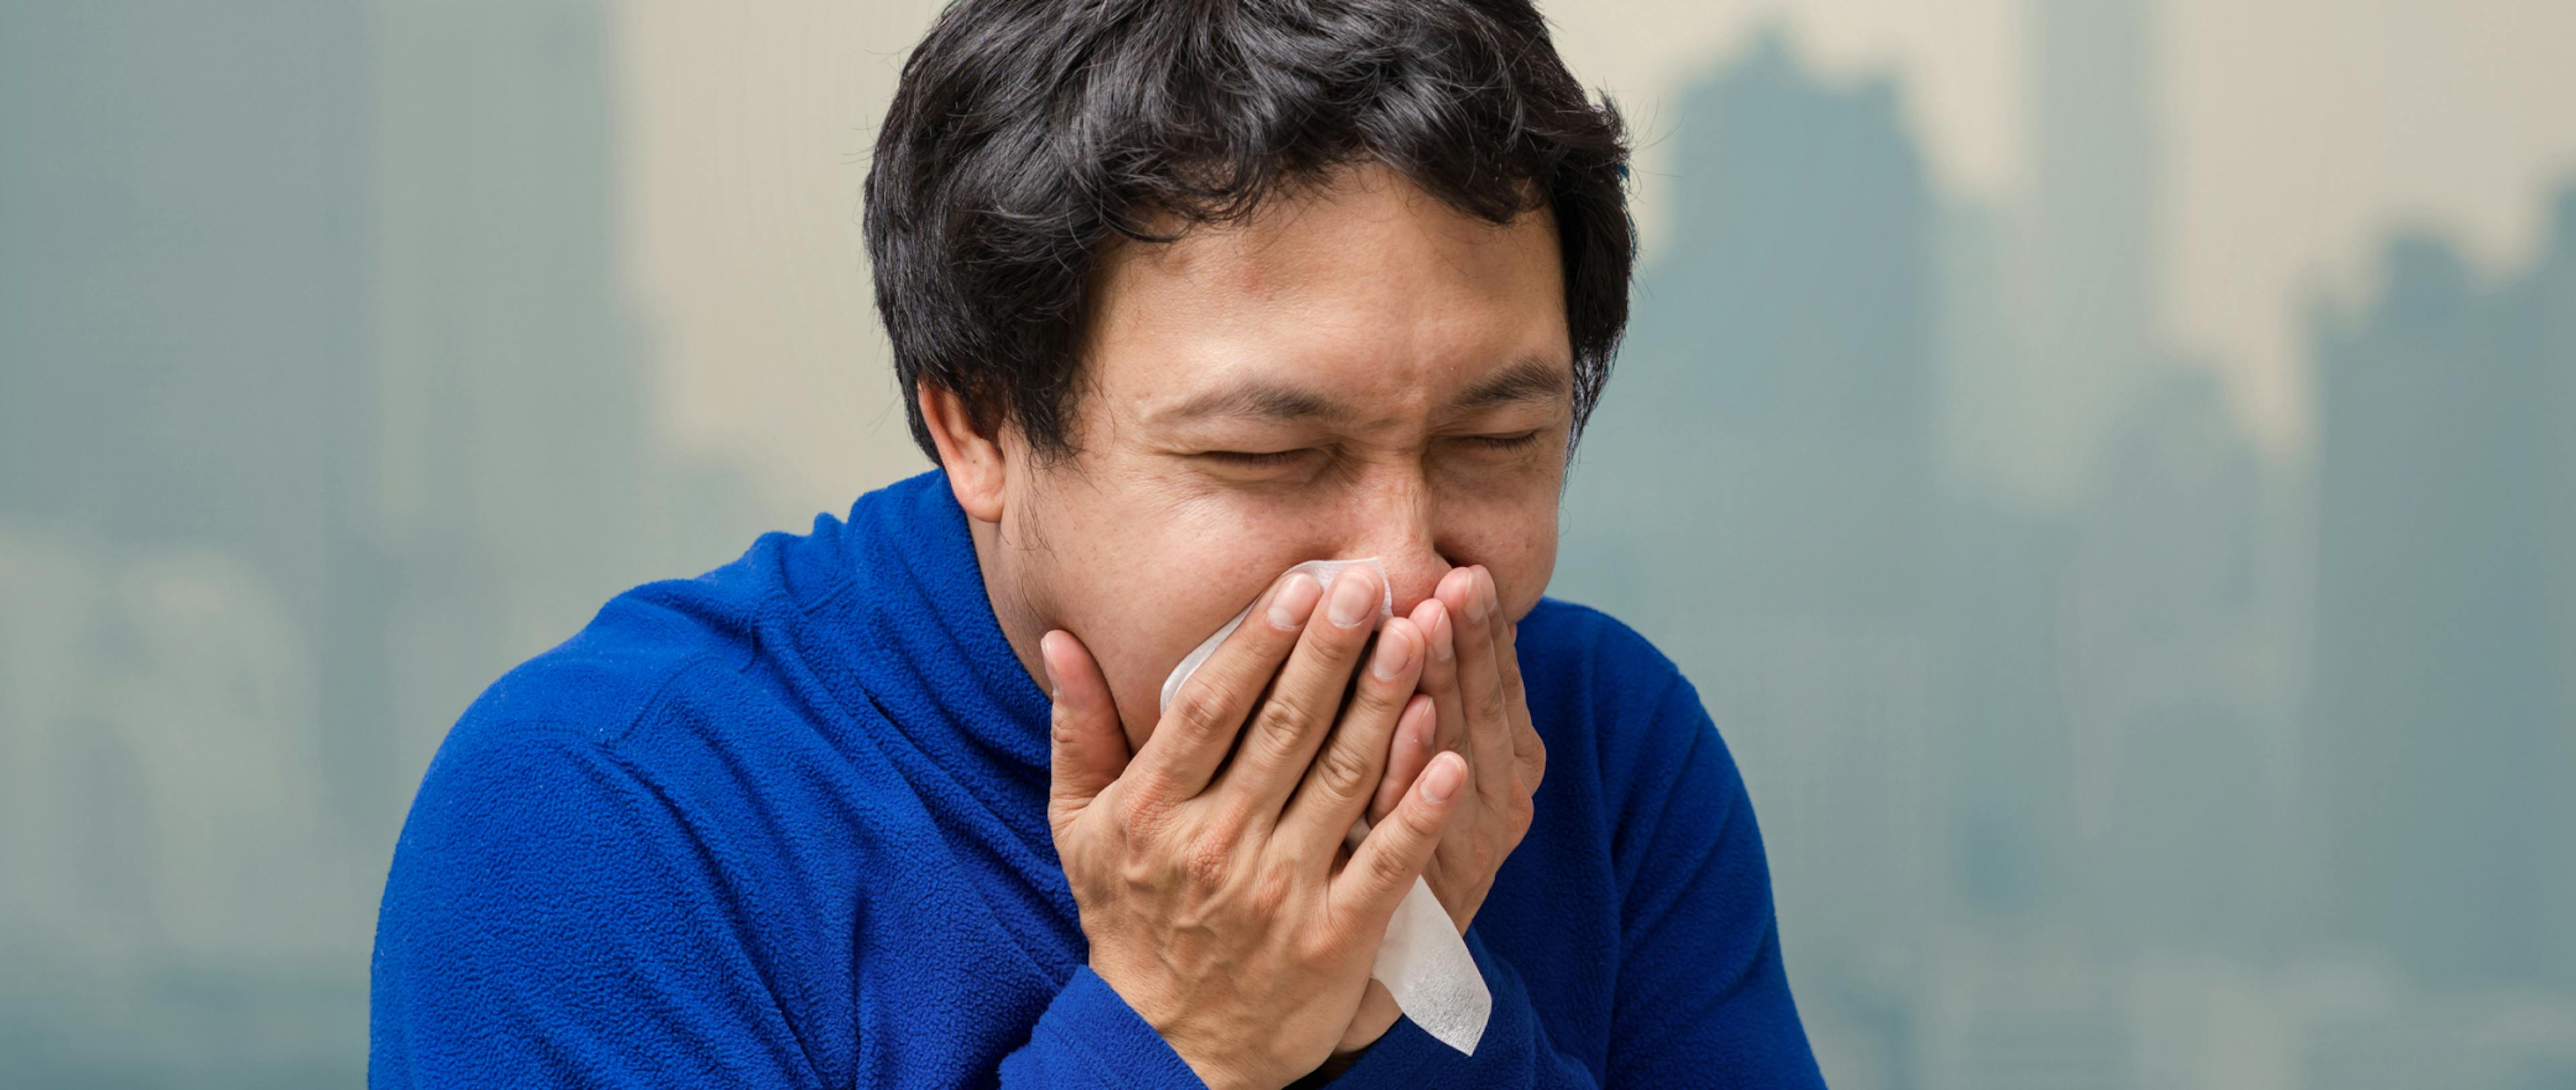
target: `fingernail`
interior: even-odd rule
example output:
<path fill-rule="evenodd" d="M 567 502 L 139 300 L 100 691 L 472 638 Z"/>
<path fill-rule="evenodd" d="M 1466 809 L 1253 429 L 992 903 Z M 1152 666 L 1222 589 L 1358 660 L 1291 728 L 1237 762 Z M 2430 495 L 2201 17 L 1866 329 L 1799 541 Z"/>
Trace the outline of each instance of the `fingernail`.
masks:
<path fill-rule="evenodd" d="M 1045 675 L 1051 702 L 1060 698 L 1060 684 L 1056 678 L 1051 659 L 1046 652 L 1046 639 L 1042 637 L 1041 644 L 1041 658 L 1042 670 Z"/>
<path fill-rule="evenodd" d="M 1445 606 L 1440 607 L 1435 617 L 1435 631 L 1431 638 L 1433 656 L 1440 661 L 1451 661 L 1454 657 L 1454 623 Z"/>
<path fill-rule="evenodd" d="M 1482 623 L 1488 618 L 1490 607 L 1486 592 L 1487 580 L 1481 568 L 1471 579 L 1465 603 L 1466 618 L 1472 623 Z"/>
<path fill-rule="evenodd" d="M 1412 664 L 1414 655 L 1412 638 L 1391 627 L 1380 635 L 1371 672 L 1380 680 L 1392 680 Z"/>
<path fill-rule="evenodd" d="M 1434 804 L 1447 802 L 1461 785 L 1465 775 L 1464 761 L 1453 753 L 1444 753 L 1434 757 L 1423 776 L 1424 797 Z"/>
<path fill-rule="evenodd" d="M 1434 741 L 1435 717 L 1434 701 L 1425 693 L 1415 698 L 1401 727 L 1410 743 L 1426 749 L 1430 749 Z"/>
<path fill-rule="evenodd" d="M 1359 624 L 1372 613 L 1377 598 L 1365 577 L 1358 570 L 1346 570 L 1336 580 L 1328 613 L 1330 620 L 1340 627 L 1351 627 Z"/>
<path fill-rule="evenodd" d="M 1270 622 L 1279 629 L 1293 630 L 1301 627 L 1310 616 L 1323 591 L 1320 584 L 1306 572 L 1297 572 L 1290 577 L 1275 597 L 1267 615 Z"/>

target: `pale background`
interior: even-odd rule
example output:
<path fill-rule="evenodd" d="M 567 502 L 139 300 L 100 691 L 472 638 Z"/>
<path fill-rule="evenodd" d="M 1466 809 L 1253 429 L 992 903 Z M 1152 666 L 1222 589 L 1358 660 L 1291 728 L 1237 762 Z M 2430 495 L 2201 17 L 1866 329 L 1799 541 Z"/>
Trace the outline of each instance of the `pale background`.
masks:
<path fill-rule="evenodd" d="M 1621 102 L 1641 142 L 1635 192 L 1647 247 L 1632 341 L 1583 453 L 1554 594 L 1604 607 L 1648 633 L 1690 673 L 1742 764 L 1769 842 L 1791 977 L 1828 1076 L 1837 1087 L 2576 1087 L 2576 287 L 2576 5 L 2557 0 L 1802 0 L 1772 3 L 1560 1 L 1550 9 L 1569 65 Z M 859 242 L 858 192 L 878 117 L 932 3 L 0 0 L 0 1085 L 350 1085 L 364 1068 L 366 955 L 390 844 L 428 754 L 473 693 L 638 580 L 698 572 L 926 464 L 905 434 Z"/>

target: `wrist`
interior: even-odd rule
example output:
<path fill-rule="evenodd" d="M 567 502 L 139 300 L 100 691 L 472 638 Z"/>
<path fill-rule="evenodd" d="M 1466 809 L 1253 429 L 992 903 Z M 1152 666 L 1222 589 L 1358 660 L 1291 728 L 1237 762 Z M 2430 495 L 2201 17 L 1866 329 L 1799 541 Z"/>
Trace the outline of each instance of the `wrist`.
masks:
<path fill-rule="evenodd" d="M 1205 1031 L 1193 1033 L 1181 1005 L 1168 1001 L 1168 997 L 1148 987 L 1142 987 L 1116 964 L 1104 964 L 1096 948 L 1088 966 L 1130 1011 L 1186 1065 L 1198 1080 L 1211 1090 L 1241 1090 L 1260 1086 L 1222 1060 L 1223 1051 L 1207 1047 Z M 1276 1090 L 1275 1085 L 1260 1090 Z"/>
<path fill-rule="evenodd" d="M 1184 1054 L 1184 1060 L 1207 1086 L 1211 1090 L 1282 1090 L 1281 1084 L 1274 1082 L 1265 1082 L 1241 1076 L 1229 1069 L 1213 1065 L 1203 1065 Z"/>
<path fill-rule="evenodd" d="M 1156 1026 L 1156 1031 L 1209 1090 L 1279 1090 L 1282 1084 L 1275 1079 L 1265 1081 L 1251 1076 L 1225 1059 L 1220 1051 L 1202 1047 L 1184 1035 L 1178 1035 L 1162 1026 Z"/>

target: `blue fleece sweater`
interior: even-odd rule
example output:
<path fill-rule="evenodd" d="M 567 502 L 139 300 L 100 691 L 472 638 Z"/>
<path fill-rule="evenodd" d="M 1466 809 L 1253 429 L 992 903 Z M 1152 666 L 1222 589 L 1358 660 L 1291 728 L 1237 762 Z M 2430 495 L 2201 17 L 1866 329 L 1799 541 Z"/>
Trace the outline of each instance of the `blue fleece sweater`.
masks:
<path fill-rule="evenodd" d="M 819 516 L 810 535 L 766 534 L 738 561 L 694 580 L 649 584 L 616 597 L 579 635 L 503 676 L 464 714 L 431 762 L 400 837 L 382 904 L 372 970 L 372 1086 L 1198 1087 L 1190 1068 L 1085 963 L 1085 940 L 1045 822 L 1048 700 L 1008 647 L 991 609 L 964 517 L 939 470 L 864 495 L 845 522 Z M 1333 1084 L 1346 1087 L 1821 1086 L 1783 974 L 1763 851 L 1741 780 L 1692 686 L 1642 637 L 1598 611 L 1546 598 L 1522 621 L 1518 641 L 1530 710 L 1551 754 L 1531 832 L 1505 864 L 1466 939 L 1494 994 L 1494 1015 L 1473 1057 L 1462 1056 L 1402 1020 Z"/>

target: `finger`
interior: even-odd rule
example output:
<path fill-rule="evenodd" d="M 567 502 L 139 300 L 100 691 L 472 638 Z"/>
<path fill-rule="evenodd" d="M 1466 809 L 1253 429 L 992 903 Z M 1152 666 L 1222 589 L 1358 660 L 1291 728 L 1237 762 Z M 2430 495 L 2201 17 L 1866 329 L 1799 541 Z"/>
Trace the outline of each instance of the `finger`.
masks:
<path fill-rule="evenodd" d="M 1059 833 L 1124 771 L 1130 759 L 1125 733 L 1101 671 L 1080 640 L 1067 631 L 1053 630 L 1041 638 L 1041 659 L 1048 678 L 1051 699 L 1049 824 Z"/>
<path fill-rule="evenodd" d="M 1497 657 L 1501 667 L 1510 716 L 1515 760 L 1521 772 L 1524 788 L 1534 791 L 1543 778 L 1545 765 L 1545 746 L 1535 728 L 1534 719 L 1529 710 L 1517 648 L 1517 622 L 1504 623 L 1499 634 L 1500 652 Z"/>
<path fill-rule="evenodd" d="M 1365 816 L 1371 824 L 1381 823 L 1400 801 L 1435 752 L 1434 739 L 1437 717 L 1436 701 L 1427 694 L 1417 694 L 1409 704 L 1392 740 L 1385 770 Z"/>
<path fill-rule="evenodd" d="M 1409 618 L 1394 618 L 1381 630 L 1357 694 L 1308 767 L 1281 817 L 1280 832 L 1295 855 L 1329 866 L 1334 846 L 1345 841 L 1383 779 L 1387 752 L 1417 702 L 1429 704 L 1415 692 L 1423 653 L 1422 634 Z"/>
<path fill-rule="evenodd" d="M 1440 706 L 1434 750 L 1454 749 L 1463 751 L 1467 721 L 1460 686 L 1460 656 L 1464 609 L 1474 585 L 1472 569 L 1459 568 L 1446 575 L 1434 593 L 1442 605 L 1443 630 L 1435 635 L 1434 654 L 1426 669 L 1425 691 L 1432 692 Z"/>
<path fill-rule="evenodd" d="M 1309 624 L 1259 709 L 1255 711 L 1231 762 L 1219 775 L 1216 786 L 1252 823 L 1272 827 L 1337 721 L 1384 722 L 1387 730 L 1415 685 L 1420 655 L 1410 632 L 1393 644 L 1382 642 L 1361 677 L 1347 713 L 1341 710 L 1385 597 L 1376 573 L 1364 567 L 1344 568 L 1328 592 L 1320 621 Z M 1392 678 L 1379 675 L 1392 654 L 1401 654 Z"/>
<path fill-rule="evenodd" d="M 1450 645 L 1452 623 L 1438 597 L 1425 598 L 1412 613 L 1412 621 L 1425 634 L 1428 645 L 1422 678 L 1417 682 L 1418 694 L 1414 702 L 1426 706 L 1418 722 L 1410 704 L 1391 744 L 1386 768 L 1366 816 L 1372 824 L 1383 821 L 1410 788 L 1411 783 L 1438 748 L 1437 741 L 1443 693 L 1454 693 L 1454 652 Z M 1446 701 L 1454 713 L 1454 695 Z"/>
<path fill-rule="evenodd" d="M 1457 754 L 1445 751 L 1435 756 L 1387 822 L 1372 827 L 1335 883 L 1336 902 L 1351 906 L 1377 920 L 1387 919 L 1431 859 L 1446 823 L 1460 803 L 1470 770 Z"/>
<path fill-rule="evenodd" d="M 1145 788 L 1163 801 L 1177 802 L 1202 794 L 1234 745 L 1241 727 L 1285 657 L 1295 647 L 1324 590 L 1310 574 L 1295 571 L 1277 583 L 1178 690 L 1136 758 Z"/>
<path fill-rule="evenodd" d="M 1517 777 L 1511 774 L 1520 759 L 1522 726 L 1527 716 L 1513 702 L 1518 689 L 1511 682 L 1516 665 L 1509 661 L 1514 653 L 1506 635 L 1512 623 L 1503 611 L 1500 593 L 1489 568 L 1478 567 L 1487 610 L 1487 660 L 1492 680 L 1483 720 L 1471 719 L 1471 733 L 1478 738 L 1475 758 L 1493 771 L 1478 782 L 1485 797 L 1502 801 L 1514 792 Z"/>
<path fill-rule="evenodd" d="M 1477 777 L 1477 787 L 1485 798 L 1500 800 L 1509 789 L 1509 779 L 1504 773 L 1513 757 L 1508 710 L 1496 653 L 1495 630 L 1499 613 L 1490 573 L 1481 564 L 1470 567 L 1471 585 L 1462 606 L 1457 645 L 1460 689 L 1465 720 L 1464 740 L 1460 748 L 1475 768 L 1488 771 Z"/>

